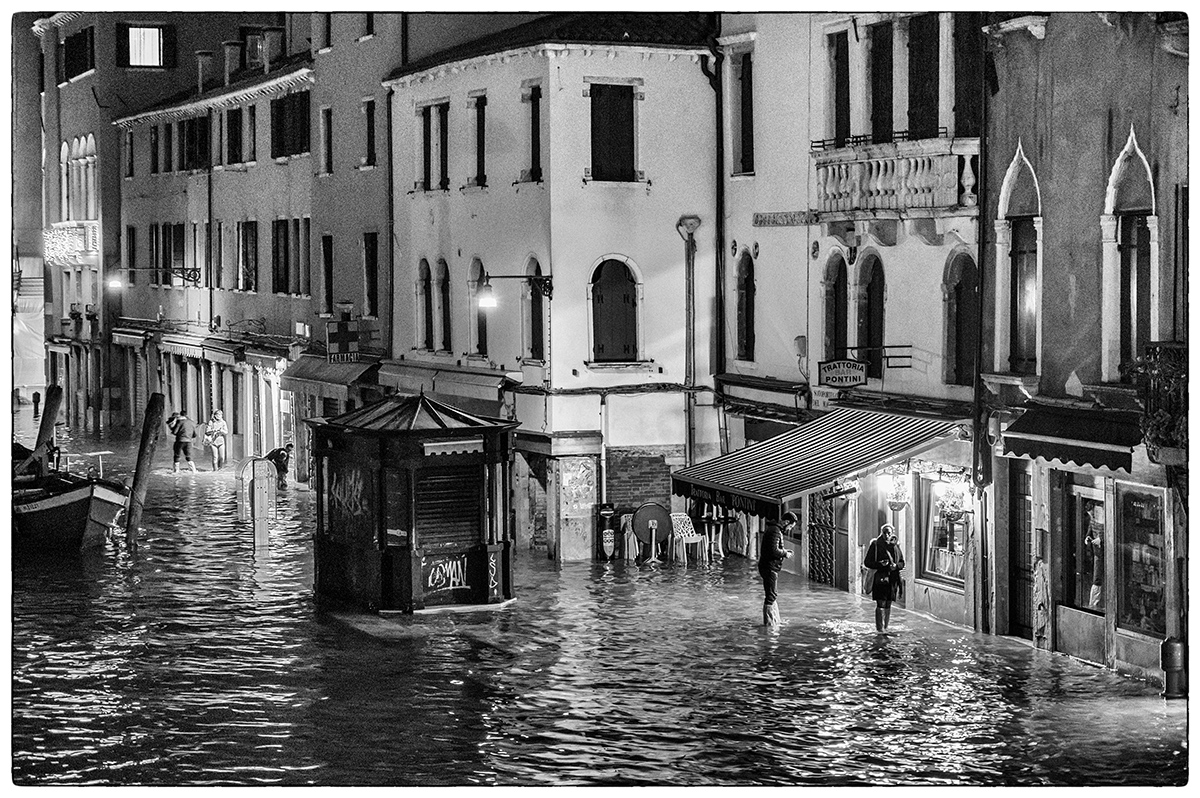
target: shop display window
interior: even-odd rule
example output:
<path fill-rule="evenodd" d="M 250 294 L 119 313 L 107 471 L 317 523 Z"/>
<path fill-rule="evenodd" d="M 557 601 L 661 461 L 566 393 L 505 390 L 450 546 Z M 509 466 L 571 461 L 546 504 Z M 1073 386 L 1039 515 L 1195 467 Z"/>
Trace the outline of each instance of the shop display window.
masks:
<path fill-rule="evenodd" d="M 1120 628 L 1164 638 L 1166 631 L 1165 571 L 1166 559 L 1162 500 L 1158 494 L 1118 486 L 1117 501 L 1118 510 L 1116 591 L 1117 595 L 1117 624 Z"/>
<path fill-rule="evenodd" d="M 1104 556 L 1105 508 L 1102 499 L 1074 493 L 1072 497 L 1072 525 L 1068 539 L 1069 576 L 1073 583 L 1067 594 L 1067 604 L 1077 609 L 1085 609 L 1103 612 L 1106 605 L 1104 590 L 1105 565 Z"/>
<path fill-rule="evenodd" d="M 973 516 L 969 513 L 969 500 L 965 484 L 949 482 L 921 474 L 917 482 L 915 511 L 918 537 L 917 577 L 947 582 L 961 586 L 964 578 L 966 539 Z"/>

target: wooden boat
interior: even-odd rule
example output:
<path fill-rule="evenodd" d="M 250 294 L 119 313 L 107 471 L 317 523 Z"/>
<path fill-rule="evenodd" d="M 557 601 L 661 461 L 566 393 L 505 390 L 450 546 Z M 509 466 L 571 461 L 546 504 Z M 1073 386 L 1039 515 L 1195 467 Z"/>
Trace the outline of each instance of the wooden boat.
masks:
<path fill-rule="evenodd" d="M 130 490 L 124 484 L 98 476 L 74 474 L 62 469 L 17 468 L 13 484 L 13 554 L 67 555 L 103 543 L 108 532 L 126 508 Z M 29 463 L 34 452 L 14 443 L 14 463 Z"/>

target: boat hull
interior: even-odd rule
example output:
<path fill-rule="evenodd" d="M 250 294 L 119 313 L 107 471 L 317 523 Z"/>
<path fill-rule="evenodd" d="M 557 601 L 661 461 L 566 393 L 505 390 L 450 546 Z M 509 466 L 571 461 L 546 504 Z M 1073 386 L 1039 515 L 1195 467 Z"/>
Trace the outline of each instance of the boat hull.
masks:
<path fill-rule="evenodd" d="M 129 490 L 120 484 L 105 482 L 82 482 L 49 494 L 41 493 L 24 497 L 14 496 L 13 515 L 13 549 L 24 553 L 35 552 L 46 554 L 71 553 L 103 544 L 107 533 L 126 506 Z"/>

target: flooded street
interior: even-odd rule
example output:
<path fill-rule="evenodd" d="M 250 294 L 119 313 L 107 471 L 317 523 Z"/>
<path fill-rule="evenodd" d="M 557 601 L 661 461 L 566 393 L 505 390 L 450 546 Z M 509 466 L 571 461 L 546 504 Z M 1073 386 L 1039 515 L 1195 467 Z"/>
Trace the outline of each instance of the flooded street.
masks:
<path fill-rule="evenodd" d="M 169 440 L 161 441 L 136 554 L 113 542 L 73 563 L 13 565 L 12 776 L 17 784 L 199 785 L 762 784 L 1178 785 L 1187 782 L 1187 702 L 1164 702 L 1156 688 L 1003 638 L 988 637 L 896 611 L 892 637 L 874 635 L 871 605 L 859 597 L 784 575 L 779 589 L 784 628 L 775 635 L 757 627 L 762 591 L 753 565 L 740 557 L 688 569 L 583 563 L 556 566 L 528 550 L 515 558 L 516 601 L 502 610 L 420 617 L 406 640 L 383 641 L 363 635 L 316 608 L 312 596 L 313 495 L 294 487 L 282 494 L 268 549 L 255 551 L 249 524 L 236 522 L 232 471 L 172 476 Z M 137 443 L 64 436 L 65 450 L 112 449 L 105 472 L 130 475 Z M 29 410 L 15 416 L 19 436 L 34 437 Z"/>

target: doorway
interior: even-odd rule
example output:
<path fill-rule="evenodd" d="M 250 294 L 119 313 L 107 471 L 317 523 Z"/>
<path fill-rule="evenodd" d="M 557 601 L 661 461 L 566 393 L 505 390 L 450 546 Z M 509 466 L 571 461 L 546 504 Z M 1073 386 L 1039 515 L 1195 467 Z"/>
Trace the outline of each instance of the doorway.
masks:
<path fill-rule="evenodd" d="M 1010 483 L 1009 522 L 1010 545 L 1009 626 L 1012 634 L 1029 640 L 1033 640 L 1033 540 L 1031 474 L 1025 470 L 1020 462 L 1012 462 L 1010 466 Z"/>

